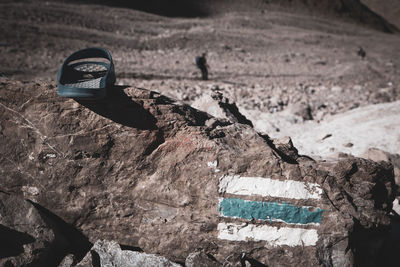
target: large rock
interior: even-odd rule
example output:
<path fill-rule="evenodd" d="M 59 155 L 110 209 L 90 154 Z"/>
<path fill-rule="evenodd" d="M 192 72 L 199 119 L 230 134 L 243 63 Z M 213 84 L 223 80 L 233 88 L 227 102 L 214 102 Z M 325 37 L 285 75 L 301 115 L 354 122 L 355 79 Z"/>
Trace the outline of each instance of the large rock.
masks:
<path fill-rule="evenodd" d="M 275 141 L 264 135 L 260 135 L 249 125 L 218 120 L 188 106 L 175 104 L 173 100 L 154 92 L 136 88 L 113 87 L 106 100 L 94 102 L 60 98 L 56 96 L 54 85 L 3 80 L 0 89 L 0 145 L 2 178 L 0 189 L 11 194 L 24 195 L 79 229 L 93 242 L 102 239 L 114 240 L 124 246 L 140 247 L 146 253 L 162 255 L 175 262 L 183 262 L 191 252 L 202 251 L 224 266 L 253 261 L 274 266 L 300 265 L 305 266 L 349 266 L 353 264 L 372 266 L 387 257 L 385 243 L 390 232 L 389 212 L 395 195 L 392 165 L 354 158 L 339 162 L 317 162 L 307 157 L 298 155 L 290 140 Z M 24 185 L 36 190 L 25 190 Z"/>

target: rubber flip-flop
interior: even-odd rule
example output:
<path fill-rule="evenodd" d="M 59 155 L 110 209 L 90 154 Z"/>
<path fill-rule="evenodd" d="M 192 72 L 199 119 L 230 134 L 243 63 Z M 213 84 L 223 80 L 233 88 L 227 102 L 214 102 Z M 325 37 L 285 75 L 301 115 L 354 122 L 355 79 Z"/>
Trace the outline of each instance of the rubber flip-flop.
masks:
<path fill-rule="evenodd" d="M 58 73 L 57 81 L 58 83 L 58 95 L 62 97 L 90 99 L 99 99 L 106 96 L 106 88 L 114 85 L 116 79 L 115 74 L 113 61 L 110 53 L 108 50 L 101 48 L 86 48 L 73 53 L 65 60 Z M 84 60 L 92 58 L 102 58 L 107 59 L 109 63 L 98 61 L 88 61 Z"/>

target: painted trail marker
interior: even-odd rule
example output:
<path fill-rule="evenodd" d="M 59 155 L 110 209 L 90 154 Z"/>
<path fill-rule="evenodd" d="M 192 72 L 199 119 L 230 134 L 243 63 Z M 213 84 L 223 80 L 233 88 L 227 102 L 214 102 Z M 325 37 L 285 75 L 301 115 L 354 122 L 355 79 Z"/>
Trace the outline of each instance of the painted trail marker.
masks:
<path fill-rule="evenodd" d="M 219 194 L 225 194 L 238 195 L 238 197 L 220 198 L 219 203 L 218 212 L 222 219 L 241 219 L 236 222 L 221 222 L 218 226 L 218 238 L 233 241 L 265 241 L 271 245 L 276 246 L 284 245 L 291 246 L 310 246 L 315 245 L 318 240 L 318 234 L 316 229 L 310 229 L 310 226 L 315 227 L 321 223 L 324 210 L 317 207 L 296 205 L 287 202 L 299 200 L 312 200 L 314 203 L 321 199 L 322 189 L 318 184 L 299 181 L 287 180 L 282 181 L 269 178 L 255 177 L 227 176 L 220 177 Z M 257 196 L 268 197 L 274 201 L 257 201 L 242 199 L 247 196 Z M 243 223 L 243 220 L 252 221 L 256 220 L 257 224 Z M 280 222 L 279 227 L 273 225 Z"/>
<path fill-rule="evenodd" d="M 323 193 L 322 188 L 318 184 L 312 183 L 307 183 L 299 181 L 288 180 L 282 181 L 269 178 L 255 177 L 249 177 L 231 176 L 227 175 L 220 178 L 219 191 L 221 193 L 226 193 L 240 195 L 259 195 L 265 197 L 267 196 L 294 199 L 320 199 L 320 195 Z"/>
<path fill-rule="evenodd" d="M 270 244 L 276 246 L 286 245 L 291 246 L 310 246 L 315 245 L 318 240 L 317 230 L 313 229 L 292 228 L 284 227 L 278 228 L 273 226 L 263 225 L 244 224 L 222 223 L 218 223 L 218 229 L 219 233 L 218 238 L 233 241 L 246 241 L 250 240 L 257 241 L 266 241 Z"/>
<path fill-rule="evenodd" d="M 251 201 L 234 198 L 221 198 L 219 205 L 219 214 L 226 217 L 231 217 L 242 218 L 250 220 L 256 219 L 261 220 L 278 221 L 290 224 L 308 224 L 312 223 L 317 224 L 321 222 L 323 210 L 318 208 L 314 210 L 310 207 L 302 206 L 298 206 L 286 203 L 269 202 Z"/>

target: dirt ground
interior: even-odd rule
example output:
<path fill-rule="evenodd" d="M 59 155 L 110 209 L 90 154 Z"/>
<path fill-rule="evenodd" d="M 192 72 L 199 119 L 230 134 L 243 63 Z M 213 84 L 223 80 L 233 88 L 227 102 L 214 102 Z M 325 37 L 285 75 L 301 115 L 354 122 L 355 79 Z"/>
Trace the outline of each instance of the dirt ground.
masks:
<path fill-rule="evenodd" d="M 282 136 L 291 131 L 284 131 L 295 124 L 302 124 L 304 120 L 311 119 L 317 123 L 332 115 L 341 113 L 363 106 L 400 100 L 399 50 L 400 44 L 400 35 L 387 33 L 354 20 L 328 12 L 310 12 L 305 8 L 290 9 L 287 5 L 278 6 L 270 1 L 250 1 L 248 5 L 242 1 L 232 1 L 236 4 L 229 5 L 222 1 L 215 5 L 214 12 L 193 12 L 187 17 L 175 17 L 158 15 L 129 8 L 89 4 L 79 4 L 69 1 L 12 1 L 0 0 L 0 75 L 11 79 L 56 81 L 57 70 L 68 55 L 76 50 L 87 47 L 105 47 L 111 51 L 115 64 L 118 84 L 137 86 L 157 91 L 190 104 L 205 93 L 217 89 L 238 105 L 239 109 L 271 136 Z M 200 72 L 195 65 L 195 56 L 207 51 L 207 59 L 210 66 L 210 80 L 202 82 Z M 364 58 L 356 54 L 360 46 L 367 52 Z M 282 125 L 282 119 L 290 122 Z M 208 11 L 213 10 L 213 6 L 208 6 Z"/>

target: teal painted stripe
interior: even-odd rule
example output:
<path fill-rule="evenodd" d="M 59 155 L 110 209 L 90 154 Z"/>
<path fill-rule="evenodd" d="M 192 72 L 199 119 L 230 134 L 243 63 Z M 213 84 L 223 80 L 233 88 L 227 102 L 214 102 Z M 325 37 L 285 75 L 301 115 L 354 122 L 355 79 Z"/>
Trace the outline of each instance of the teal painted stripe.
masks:
<path fill-rule="evenodd" d="M 233 198 L 225 198 L 220 201 L 219 210 L 220 214 L 227 217 L 233 217 L 242 218 L 250 220 L 254 219 L 265 220 L 281 220 L 287 223 L 299 224 L 320 223 L 322 219 L 322 209 L 318 208 L 310 210 L 310 207 L 303 207 L 285 203 L 269 202 L 251 201 Z"/>

